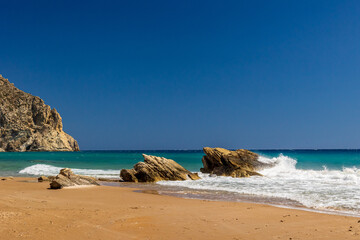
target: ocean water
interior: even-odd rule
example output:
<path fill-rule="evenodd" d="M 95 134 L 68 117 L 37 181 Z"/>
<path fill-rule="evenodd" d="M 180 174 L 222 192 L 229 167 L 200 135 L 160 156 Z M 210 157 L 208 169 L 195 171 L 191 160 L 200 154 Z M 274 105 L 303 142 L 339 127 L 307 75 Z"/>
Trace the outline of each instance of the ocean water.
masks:
<path fill-rule="evenodd" d="M 142 185 L 148 188 L 154 188 L 162 192 L 181 195 L 186 197 L 190 197 L 237 201 L 250 201 L 297 207 L 305 207 L 310 209 L 360 215 L 360 150 L 253 150 L 261 155 L 260 160 L 267 163 L 274 163 L 274 167 L 260 170 L 263 177 L 254 176 L 247 178 L 215 177 L 200 173 L 202 180 L 192 181 L 163 181 L 156 184 Z M 118 178 L 121 168 L 130 168 L 136 163 L 142 160 L 142 153 L 170 158 L 192 171 L 198 172 L 202 165 L 201 159 L 203 155 L 202 151 L 81 151 L 83 152 L 45 153 L 0 153 L 0 176 L 25 176 L 56 175 L 61 168 L 68 167 L 73 169 L 75 173 L 100 177 L 107 177 Z"/>
<path fill-rule="evenodd" d="M 201 165 L 202 151 L 82 151 L 80 152 L 48 152 L 4 153 L 0 152 L 0 176 L 27 176 L 54 175 L 58 174 L 61 168 L 68 167 L 72 169 L 75 173 L 100 177 L 104 177 L 119 178 L 120 170 L 124 168 L 132 168 L 134 164 L 143 160 L 142 153 L 146 154 L 160 156 L 176 160 L 185 167 L 193 171 L 199 171 Z"/>

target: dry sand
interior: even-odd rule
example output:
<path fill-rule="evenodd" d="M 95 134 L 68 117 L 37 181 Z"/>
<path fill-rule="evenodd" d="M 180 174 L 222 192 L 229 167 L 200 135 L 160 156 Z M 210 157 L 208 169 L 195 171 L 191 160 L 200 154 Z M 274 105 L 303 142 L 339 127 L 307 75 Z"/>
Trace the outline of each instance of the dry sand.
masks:
<path fill-rule="evenodd" d="M 324 239 L 329 240 L 360 239 L 360 218 L 332 215 L 289 209 L 257 204 L 226 202 L 213 202 L 202 200 L 193 200 L 153 194 L 134 192 L 134 188 L 126 188 L 98 186 L 93 187 L 56 190 L 48 190 L 48 182 L 38 183 L 33 179 L 16 178 L 12 180 L 0 181 L 0 239 L 68 239 L 72 240 L 91 239 L 197 239 L 288 239 Z"/>

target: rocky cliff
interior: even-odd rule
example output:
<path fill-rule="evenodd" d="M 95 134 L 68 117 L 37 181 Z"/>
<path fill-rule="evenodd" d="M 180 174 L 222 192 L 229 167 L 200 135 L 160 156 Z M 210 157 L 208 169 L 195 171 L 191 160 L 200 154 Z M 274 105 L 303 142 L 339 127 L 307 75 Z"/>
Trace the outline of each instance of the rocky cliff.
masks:
<path fill-rule="evenodd" d="M 52 109 L 40 98 L 24 92 L 18 89 L 11 83 L 0 75 L 0 151 L 78 151 L 79 148 L 76 140 L 63 131 L 62 119 L 56 109 Z"/>

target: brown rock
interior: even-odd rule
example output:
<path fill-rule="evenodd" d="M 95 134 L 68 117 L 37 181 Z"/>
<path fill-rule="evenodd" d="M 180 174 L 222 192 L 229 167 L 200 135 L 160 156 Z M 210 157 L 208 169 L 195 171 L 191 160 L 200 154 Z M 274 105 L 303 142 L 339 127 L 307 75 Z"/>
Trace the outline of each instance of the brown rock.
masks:
<path fill-rule="evenodd" d="M 121 177 L 123 181 L 128 182 L 138 182 L 138 180 L 136 176 L 135 177 L 136 171 L 133 169 L 122 169 L 120 173 L 120 177 Z"/>
<path fill-rule="evenodd" d="M 61 169 L 59 174 L 51 181 L 50 186 L 51 189 L 60 189 L 64 187 L 76 186 L 85 185 L 99 185 L 96 181 L 96 179 L 92 177 L 79 175 L 74 174 L 71 169 L 67 168 L 63 168 L 65 169 Z"/>
<path fill-rule="evenodd" d="M 48 176 L 47 179 L 48 177 L 48 181 L 50 181 L 50 182 L 54 180 L 56 177 L 57 176 Z"/>
<path fill-rule="evenodd" d="M 52 109 L 40 98 L 24 92 L 18 89 L 6 79 L 0 75 L 0 151 L 18 151 L 22 152 L 29 151 L 79 151 L 79 147 L 76 141 L 69 135 L 63 131 L 62 119 L 56 109 Z"/>
<path fill-rule="evenodd" d="M 206 155 L 202 157 L 202 160 L 204 167 L 200 169 L 201 172 L 206 173 L 214 174 L 220 176 L 243 177 L 247 177 L 255 175 L 262 175 L 258 173 L 255 170 L 265 165 L 258 161 L 258 154 L 252 152 L 247 150 L 241 149 L 233 151 L 221 148 L 213 148 L 205 147 L 203 150 Z"/>
<path fill-rule="evenodd" d="M 49 178 L 45 176 L 42 176 L 38 178 L 38 182 L 49 181 Z"/>
<path fill-rule="evenodd" d="M 195 173 L 192 173 L 184 168 L 173 160 L 160 157 L 143 154 L 144 162 L 140 162 L 134 165 L 134 168 L 129 170 L 127 169 L 122 169 L 120 175 L 122 179 L 126 182 L 155 182 L 163 180 L 189 180 L 187 179 L 196 180 L 201 178 Z"/>
<path fill-rule="evenodd" d="M 51 176 L 45 177 L 47 176 L 42 176 L 38 178 L 38 182 L 49 181 L 51 182 L 52 181 L 57 177 L 55 176 Z"/>

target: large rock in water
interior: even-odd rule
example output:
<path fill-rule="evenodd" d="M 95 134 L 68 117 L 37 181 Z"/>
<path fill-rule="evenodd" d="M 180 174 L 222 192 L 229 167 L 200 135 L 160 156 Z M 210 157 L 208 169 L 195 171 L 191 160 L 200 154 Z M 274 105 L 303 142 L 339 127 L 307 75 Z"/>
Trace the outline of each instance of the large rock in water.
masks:
<path fill-rule="evenodd" d="M 77 141 L 63 131 L 62 119 L 56 109 L 52 109 L 40 98 L 24 92 L 18 89 L 6 79 L 0 75 L 0 151 L 59 151 L 78 151 L 79 147 Z"/>
<path fill-rule="evenodd" d="M 200 169 L 201 172 L 206 173 L 214 174 L 220 176 L 243 177 L 247 177 L 255 175 L 262 175 L 255 171 L 257 169 L 265 164 L 258 161 L 258 154 L 252 152 L 247 150 L 241 149 L 233 151 L 221 148 L 213 148 L 205 147 L 203 150 L 206 155 L 202 157 L 202 160 L 204 167 Z"/>
<path fill-rule="evenodd" d="M 78 186 L 85 185 L 99 185 L 96 181 L 96 179 L 88 176 L 77 175 L 73 173 L 71 169 L 67 168 L 63 168 L 65 169 L 61 169 L 59 174 L 51 181 L 50 186 L 51 189 L 60 189 L 64 187 Z"/>
<path fill-rule="evenodd" d="M 160 157 L 143 154 L 144 162 L 140 162 L 134 165 L 134 168 L 129 170 L 127 169 L 122 169 L 120 175 L 124 182 L 155 182 L 163 180 L 196 180 L 201 178 L 195 173 L 192 173 L 184 168 L 173 160 Z"/>

